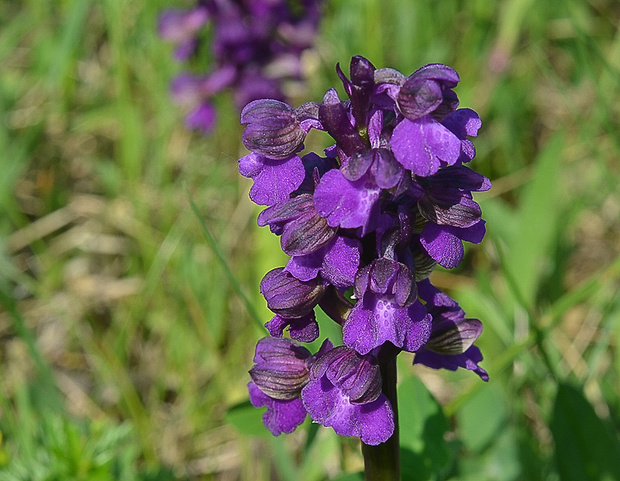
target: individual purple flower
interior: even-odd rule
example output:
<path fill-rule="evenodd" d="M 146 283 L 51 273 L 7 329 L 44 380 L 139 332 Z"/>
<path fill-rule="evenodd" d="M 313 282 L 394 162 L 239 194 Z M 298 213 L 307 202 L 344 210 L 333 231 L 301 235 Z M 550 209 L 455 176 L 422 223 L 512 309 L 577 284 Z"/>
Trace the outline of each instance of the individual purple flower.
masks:
<path fill-rule="evenodd" d="M 414 364 L 422 364 L 435 369 L 443 368 L 454 371 L 460 367 L 473 371 L 484 381 L 488 381 L 489 377 L 486 371 L 477 364 L 483 360 L 480 350 L 473 344 L 482 332 L 482 323 L 477 319 L 471 319 L 465 318 L 465 313 L 454 300 L 430 284 L 428 280 L 419 283 L 420 296 L 426 301 L 426 307 L 433 318 L 431 335 L 424 347 L 417 352 L 414 359 Z"/>
<path fill-rule="evenodd" d="M 358 300 L 343 327 L 343 340 L 345 344 L 362 354 L 366 354 L 388 341 L 396 347 L 413 353 L 425 344 L 431 334 L 431 317 L 423 306 L 416 298 L 416 287 L 412 274 L 406 266 L 396 261 L 381 257 L 368 266 L 359 270 L 356 280 L 354 292 Z"/>
<path fill-rule="evenodd" d="M 277 315 L 265 325 L 273 336 L 281 336 L 288 326 L 292 337 L 302 341 L 309 342 L 318 337 L 318 328 L 313 309 L 319 302 L 325 291 L 326 286 L 320 277 L 303 282 L 296 278 L 282 268 L 277 268 L 267 273 L 263 278 L 260 289 L 267 302 L 268 307 Z"/>
<path fill-rule="evenodd" d="M 300 149 L 308 131 L 312 128 L 322 128 L 318 119 L 318 106 L 312 103 L 304 105 L 294 110 L 285 103 L 275 100 L 258 100 L 248 104 L 241 113 L 241 123 L 246 125 L 243 135 L 243 144 L 253 152 L 239 159 L 239 170 L 241 174 L 254 180 L 253 186 L 250 192 L 250 198 L 255 202 L 262 205 L 271 205 L 287 201 L 290 194 L 300 187 L 306 176 L 306 172 L 303 160 L 296 154 Z"/>
<path fill-rule="evenodd" d="M 312 364 L 308 382 L 301 392 L 303 404 L 311 418 L 316 422 L 332 428 L 338 435 L 359 437 L 364 444 L 376 445 L 384 442 L 392 436 L 394 429 L 394 413 L 388 399 L 381 391 L 382 382 L 377 359 L 371 355 L 362 356 L 354 350 L 344 346 L 340 346 L 326 352 Z"/>
<path fill-rule="evenodd" d="M 309 382 L 309 369 L 316 356 L 312 356 L 307 349 L 288 339 L 268 337 L 262 339 L 257 343 L 254 360 L 255 364 L 249 372 L 252 381 L 248 385 L 251 404 L 256 407 L 266 406 L 267 409 L 263 416 L 263 421 L 268 430 L 276 436 L 282 433 L 291 433 L 303 422 L 306 416 L 306 411 L 300 398 L 301 389 Z M 327 340 L 316 355 L 321 355 L 333 346 Z"/>
<path fill-rule="evenodd" d="M 438 64 L 432 64 L 419 69 L 406 79 L 400 88 L 396 97 L 397 107 L 406 118 L 397 125 L 392 134 L 391 143 L 395 157 L 403 166 L 419 176 L 424 177 L 434 174 L 441 167 L 456 164 L 461 158 L 461 152 L 470 153 L 472 144 L 461 134 L 476 136 L 477 131 L 472 122 L 467 123 L 467 114 L 460 114 L 447 119 L 458 106 L 458 100 L 452 90 L 460 80 L 458 75 L 452 68 Z M 467 127 L 461 128 L 459 121 L 466 122 Z M 446 119 L 448 126 L 441 122 Z"/>
<path fill-rule="evenodd" d="M 490 189 L 490 183 L 487 178 L 463 166 L 450 166 L 440 170 L 432 176 L 418 178 L 410 187 L 410 195 L 417 200 L 417 209 L 423 219 L 420 235 L 420 243 L 430 257 L 446 268 L 456 267 L 461 261 L 464 253 L 462 242 L 464 240 L 474 243 L 480 243 L 485 233 L 485 223 L 481 216 L 481 209 L 472 197 L 472 191 L 482 191 Z"/>

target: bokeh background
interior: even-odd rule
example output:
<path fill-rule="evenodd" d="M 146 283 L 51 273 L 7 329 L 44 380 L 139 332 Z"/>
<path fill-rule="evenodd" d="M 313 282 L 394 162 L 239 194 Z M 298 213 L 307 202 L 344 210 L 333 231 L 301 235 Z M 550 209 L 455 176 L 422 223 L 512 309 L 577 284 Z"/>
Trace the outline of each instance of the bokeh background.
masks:
<path fill-rule="evenodd" d="M 250 182 L 236 172 L 236 159 L 243 154 L 238 116 L 228 95 L 218 96 L 219 122 L 208 138 L 183 129 L 183 112 L 169 98 L 169 81 L 182 68 L 172 60 L 172 47 L 156 37 L 157 15 L 165 8 L 191 5 L 169 0 L 0 0 L 0 480 L 301 480 L 361 480 L 362 460 L 357 442 L 307 422 L 292 435 L 272 438 L 260 423 L 260 411 L 248 407 L 246 387 L 255 341 L 265 333 L 246 306 L 244 295 L 263 323 L 271 318 L 257 289 L 263 273 L 284 263 L 277 238 L 255 224 L 257 210 L 246 197 Z M 445 373 L 411 365 L 411 354 L 398 357 L 404 480 L 620 480 L 620 185 L 620 3 L 615 0 L 567 0 L 560 2 L 465 0 L 328 0 L 315 49 L 303 56 L 308 84 L 290 87 L 293 104 L 320 99 L 327 88 L 337 86 L 336 61 L 347 67 L 351 55 L 363 54 L 378 67 L 392 67 L 408 74 L 427 62 L 453 65 L 463 79 L 457 90 L 462 106 L 475 109 L 483 120 L 473 167 L 493 180 L 493 190 L 477 196 L 489 229 L 481 246 L 468 246 L 465 263 L 456 271 L 437 270 L 432 281 L 459 301 L 470 317 L 480 317 L 486 328 L 479 341 L 491 379 L 487 385 L 470 372 Z M 312 146 L 324 146 L 319 133 L 307 141 Z"/>

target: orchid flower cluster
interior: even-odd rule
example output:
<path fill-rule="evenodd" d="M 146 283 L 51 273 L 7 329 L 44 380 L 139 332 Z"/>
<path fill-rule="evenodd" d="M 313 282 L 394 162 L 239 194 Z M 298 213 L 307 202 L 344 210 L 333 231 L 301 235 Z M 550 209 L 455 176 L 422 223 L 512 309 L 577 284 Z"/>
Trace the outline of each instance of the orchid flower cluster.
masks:
<path fill-rule="evenodd" d="M 473 344 L 483 330 L 480 320 L 467 318 L 457 302 L 432 285 L 428 277 L 437 265 L 452 269 L 463 260 L 463 241 L 480 243 L 485 233 L 485 222 L 471 192 L 490 189 L 490 180 L 466 166 L 477 153 L 469 137 L 476 136 L 482 122 L 472 109 L 459 109 L 454 89 L 460 80 L 456 70 L 441 64 L 426 65 L 408 76 L 389 68 L 376 69 L 367 59 L 356 55 L 351 61 L 349 78 L 336 67 L 349 99 L 341 101 L 335 89 L 328 90 L 321 103 L 311 102 L 295 108 L 275 99 L 252 100 L 242 111 L 243 145 L 252 152 L 239 159 L 239 173 L 254 180 L 249 194 L 252 201 L 266 207 L 258 216 L 258 223 L 279 236 L 283 251 L 291 257 L 286 266 L 267 272 L 261 283 L 261 292 L 274 316 L 266 325 L 270 335 L 258 341 L 248 388 L 253 406 L 267 406 L 263 422 L 274 435 L 292 432 L 308 415 L 316 422 L 333 428 L 338 435 L 359 437 L 367 446 L 383 443 L 393 435 L 395 413 L 382 388 L 381 363 L 403 351 L 415 353 L 414 362 L 435 368 L 470 369 L 487 382 L 487 372 L 478 365 L 483 356 Z M 314 355 L 300 343 L 315 341 L 320 334 L 315 312 L 317 306 L 342 327 L 343 346 L 334 346 L 328 338 Z M 312 128 L 325 132 L 335 141 L 322 155 L 311 152 L 301 156 L 307 134 Z"/>
<path fill-rule="evenodd" d="M 173 56 L 180 61 L 186 61 L 199 54 L 200 40 L 209 23 L 212 29 L 209 56 L 214 64 L 212 69 L 206 76 L 183 72 L 173 80 L 171 89 L 174 100 L 189 110 L 185 122 L 187 127 L 207 133 L 213 128 L 216 118 L 216 112 L 211 100 L 220 91 L 230 87 L 239 110 L 252 100 L 266 98 L 284 100 L 283 85 L 284 80 L 299 80 L 303 79 L 301 53 L 312 46 L 320 17 L 320 0 L 305 0 L 294 2 L 283 0 L 199 0 L 195 7 L 187 10 L 174 9 L 164 12 L 159 18 L 159 35 L 177 45 Z"/>

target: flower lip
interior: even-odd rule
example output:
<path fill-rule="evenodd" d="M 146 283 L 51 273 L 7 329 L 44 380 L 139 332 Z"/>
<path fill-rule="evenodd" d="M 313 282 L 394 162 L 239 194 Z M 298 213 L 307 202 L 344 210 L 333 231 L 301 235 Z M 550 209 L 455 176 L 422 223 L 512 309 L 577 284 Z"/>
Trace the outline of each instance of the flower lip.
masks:
<path fill-rule="evenodd" d="M 311 253 L 326 245 L 336 234 L 336 229 L 328 225 L 326 219 L 320 216 L 315 207 L 311 194 L 302 194 L 288 200 L 270 207 L 259 214 L 258 219 L 258 226 L 272 225 L 274 229 L 281 232 L 281 243 L 283 251 L 289 255 L 303 255 Z"/>

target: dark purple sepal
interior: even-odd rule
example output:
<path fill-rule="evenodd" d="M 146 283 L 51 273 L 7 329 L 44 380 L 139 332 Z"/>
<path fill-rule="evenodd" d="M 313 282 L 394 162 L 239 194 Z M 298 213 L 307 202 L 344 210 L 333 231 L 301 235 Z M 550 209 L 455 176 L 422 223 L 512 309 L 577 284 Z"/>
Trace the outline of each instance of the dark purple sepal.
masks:
<path fill-rule="evenodd" d="M 468 350 L 461 354 L 449 356 L 440 354 L 427 350 L 416 353 L 413 364 L 422 364 L 434 369 L 447 369 L 452 371 L 456 371 L 460 367 L 474 372 L 485 382 L 489 380 L 489 376 L 487 372 L 477 364 L 483 360 L 481 352 L 477 346 L 471 346 Z"/>
<path fill-rule="evenodd" d="M 288 328 L 291 339 L 302 342 L 311 342 L 318 338 L 319 332 L 319 327 L 313 310 L 307 314 L 298 318 L 288 318 L 278 315 L 275 316 L 269 321 L 265 325 L 272 337 L 282 337 L 285 329 Z"/>
<path fill-rule="evenodd" d="M 298 151 L 305 138 L 306 134 L 299 124 L 293 109 L 286 103 L 270 99 L 254 100 L 246 105 L 241 112 L 241 124 L 246 125 L 242 137 L 243 144 L 249 150 L 255 153 L 261 154 L 272 159 L 280 160 L 289 158 L 293 154 Z"/>
<path fill-rule="evenodd" d="M 412 79 L 431 80 L 438 82 L 442 87 L 450 89 L 455 88 L 460 81 L 460 77 L 456 71 L 453 68 L 443 64 L 428 64 L 422 67 L 421 67 L 411 74 L 407 79 L 407 81 Z"/>
<path fill-rule="evenodd" d="M 271 225 L 274 231 L 281 235 L 281 243 L 283 251 L 292 256 L 305 255 L 316 251 L 331 241 L 335 235 L 336 229 L 328 225 L 327 220 L 317 212 L 311 194 L 302 194 L 270 207 L 260 213 L 257 220 L 259 226 Z"/>
<path fill-rule="evenodd" d="M 365 144 L 352 124 L 346 109 L 342 104 L 335 89 L 331 89 L 326 92 L 322 103 L 319 108 L 319 120 L 328 133 L 335 139 L 339 148 L 348 156 L 350 156 L 357 151 L 365 148 Z"/>
<path fill-rule="evenodd" d="M 319 110 L 320 104 L 316 102 L 309 102 L 304 104 L 303 104 L 295 109 L 295 115 L 302 129 L 307 133 L 313 128 L 319 130 L 325 130 L 319 120 Z"/>
<path fill-rule="evenodd" d="M 297 279 L 283 268 L 276 268 L 267 273 L 263 278 L 261 282 L 260 290 L 267 302 L 268 308 L 275 313 L 287 318 L 296 318 L 301 317 L 309 313 L 318 303 L 325 290 L 325 285 L 322 279 L 319 278 L 304 282 Z"/>
<path fill-rule="evenodd" d="M 307 382 L 309 378 L 309 360 L 311 353 L 305 348 L 287 338 L 265 337 L 257 342 L 254 360 L 255 364 L 249 372 L 251 378 L 255 385 L 265 394 L 273 399 L 288 400 L 298 397 L 302 388 Z"/>
<path fill-rule="evenodd" d="M 297 155 L 281 160 L 273 160 L 255 153 L 251 153 L 239 159 L 239 171 L 243 176 L 252 178 L 254 182 L 249 194 L 251 200 L 260 205 L 272 205 L 287 200 L 291 194 L 301 185 L 305 176 L 305 170 L 302 161 Z"/>
<path fill-rule="evenodd" d="M 427 220 L 435 224 L 451 226 L 462 228 L 470 227 L 480 221 L 482 213 L 480 206 L 474 200 L 470 198 L 470 194 L 455 191 L 445 190 L 442 192 L 434 192 L 438 194 L 432 197 L 426 196 L 421 199 L 418 204 L 420 212 Z"/>
<path fill-rule="evenodd" d="M 370 106 L 371 95 L 374 87 L 374 74 L 375 68 L 370 61 L 363 57 L 359 56 L 355 56 L 351 59 L 350 68 L 350 74 L 351 80 L 349 81 L 341 70 L 339 65 L 337 65 L 337 72 L 351 101 L 351 108 L 356 127 L 359 129 L 364 127 L 367 123 L 367 116 Z"/>
<path fill-rule="evenodd" d="M 263 393 L 253 382 L 249 382 L 248 389 L 251 403 L 255 408 L 266 406 L 267 410 L 263 415 L 263 422 L 265 426 L 274 436 L 278 436 L 283 433 L 288 434 L 292 433 L 305 420 L 306 414 L 306 410 L 300 397 L 288 400 L 280 400 L 272 398 Z"/>
<path fill-rule="evenodd" d="M 408 79 L 401 87 L 397 97 L 397 103 L 400 110 L 407 119 L 414 120 L 432 112 L 442 103 L 443 99 L 441 86 L 435 80 L 417 78 L 413 77 Z"/>
<path fill-rule="evenodd" d="M 461 354 L 468 350 L 473 344 L 482 332 L 482 323 L 477 319 L 469 319 L 463 318 L 464 312 L 460 309 L 444 312 L 443 315 L 439 313 L 435 314 L 432 308 L 433 316 L 433 326 L 431 335 L 424 348 L 440 354 L 449 355 L 456 355 Z"/>
<path fill-rule="evenodd" d="M 362 356 L 354 350 L 344 346 L 338 346 L 328 351 L 314 362 L 310 370 L 310 377 L 314 380 L 326 376 L 331 383 L 339 388 L 353 403 L 362 404 L 374 401 L 380 396 L 382 385 L 380 370 L 376 358 L 372 356 Z"/>
<path fill-rule="evenodd" d="M 412 304 L 415 300 L 416 296 L 416 287 L 410 270 L 403 264 L 387 258 L 382 257 L 374 261 L 366 268 L 360 269 L 355 284 L 355 294 L 357 298 L 361 299 L 368 290 L 376 294 L 383 294 L 391 296 L 398 305 L 402 307 Z"/>

